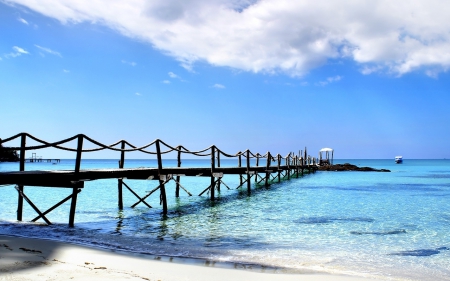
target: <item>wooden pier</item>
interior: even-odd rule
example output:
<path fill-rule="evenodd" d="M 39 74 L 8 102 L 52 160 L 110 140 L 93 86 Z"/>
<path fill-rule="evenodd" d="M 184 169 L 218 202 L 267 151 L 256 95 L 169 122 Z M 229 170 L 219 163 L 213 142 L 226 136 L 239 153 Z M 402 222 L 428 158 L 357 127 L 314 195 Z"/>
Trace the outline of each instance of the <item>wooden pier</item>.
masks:
<path fill-rule="evenodd" d="M 187 176 L 206 177 L 210 178 L 210 184 L 198 196 L 209 193 L 210 200 L 215 200 L 215 192 L 220 192 L 221 184 L 231 188 L 223 181 L 223 175 L 239 175 L 239 188 L 245 188 L 250 196 L 252 183 L 268 186 L 272 183 L 309 173 L 317 171 L 317 159 L 307 155 L 306 149 L 297 154 L 291 153 L 284 157 L 279 154 L 273 156 L 269 151 L 263 155 L 246 150 L 235 154 L 227 154 L 214 145 L 199 151 L 191 151 L 182 146 L 173 147 L 158 139 L 144 146 L 137 147 L 124 140 L 119 141 L 110 145 L 105 145 L 82 134 L 63 140 L 51 143 L 44 141 L 26 133 L 22 133 L 0 141 L 0 145 L 20 138 L 20 147 L 4 147 L 3 149 L 20 150 L 20 171 L 0 172 L 0 185 L 15 185 L 18 195 L 17 221 L 22 221 L 23 205 L 24 200 L 39 214 L 32 221 L 43 219 L 47 224 L 51 224 L 46 215 L 70 199 L 69 226 L 74 226 L 77 196 L 84 187 L 84 182 L 103 179 L 117 179 L 118 208 L 123 209 L 123 187 L 129 190 L 138 200 L 132 207 L 142 203 L 148 207 L 152 207 L 145 200 L 159 189 L 160 202 L 163 214 L 167 214 L 168 210 L 167 205 L 166 184 L 170 181 L 175 181 L 175 196 L 179 197 L 180 189 L 184 190 L 188 195 L 193 196 L 181 183 L 181 176 Z M 25 171 L 26 160 L 25 155 L 26 151 L 42 149 L 50 147 L 75 152 L 75 166 L 73 170 Z M 72 193 L 49 209 L 43 212 L 26 196 L 24 186 L 32 186 L 70 188 Z M 118 169 L 99 169 L 81 170 L 82 154 L 101 150 L 112 150 L 120 153 Z M 133 168 L 124 168 L 125 158 L 125 153 L 136 151 L 156 156 L 157 167 Z M 159 180 L 159 185 L 141 197 L 132 188 L 125 183 L 124 179 L 147 180 Z M 182 167 L 181 154 L 200 157 L 208 157 L 211 161 L 210 167 Z M 162 155 L 170 153 L 177 153 L 177 167 L 163 167 Z M 237 158 L 237 167 L 221 167 L 221 157 Z M 70 141 L 77 141 L 77 148 L 61 146 Z M 90 149 L 83 148 L 83 144 L 85 140 L 97 147 Z M 26 146 L 27 137 L 40 144 L 33 146 Z M 250 165 L 253 158 L 254 165 Z M 243 157 L 246 162 L 242 164 Z M 162 145 L 165 150 L 161 150 Z"/>
<path fill-rule="evenodd" d="M 37 156 L 36 153 L 32 153 L 32 157 L 31 158 L 27 158 L 26 157 L 25 162 L 30 163 L 40 163 L 44 162 L 51 163 L 60 163 L 60 159 L 46 159 L 41 157 L 43 156 Z"/>

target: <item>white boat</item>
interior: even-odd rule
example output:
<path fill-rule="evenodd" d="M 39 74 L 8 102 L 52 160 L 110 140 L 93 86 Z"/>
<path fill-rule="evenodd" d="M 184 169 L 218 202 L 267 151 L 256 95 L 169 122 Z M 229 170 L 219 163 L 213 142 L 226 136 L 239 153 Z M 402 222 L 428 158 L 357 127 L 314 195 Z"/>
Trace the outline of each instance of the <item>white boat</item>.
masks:
<path fill-rule="evenodd" d="M 398 164 L 403 162 L 402 156 L 396 156 L 395 159 L 395 163 L 397 163 Z"/>

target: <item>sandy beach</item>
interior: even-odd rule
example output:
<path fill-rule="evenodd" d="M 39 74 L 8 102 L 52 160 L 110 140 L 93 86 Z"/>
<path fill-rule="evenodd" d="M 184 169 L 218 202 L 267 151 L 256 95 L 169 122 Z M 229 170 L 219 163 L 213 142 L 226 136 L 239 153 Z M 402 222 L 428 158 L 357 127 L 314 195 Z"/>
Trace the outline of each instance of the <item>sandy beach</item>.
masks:
<path fill-rule="evenodd" d="M 202 265 L 188 264 L 166 261 L 157 260 L 153 257 L 144 257 L 105 250 L 52 241 L 5 236 L 0 235 L 0 280 L 128 280 L 159 280 L 163 281 L 216 280 L 278 280 L 282 281 L 297 280 L 307 281 L 330 280 L 354 280 L 369 280 L 363 278 L 347 276 L 318 274 L 293 274 L 256 272 L 251 270 L 224 268 Z"/>

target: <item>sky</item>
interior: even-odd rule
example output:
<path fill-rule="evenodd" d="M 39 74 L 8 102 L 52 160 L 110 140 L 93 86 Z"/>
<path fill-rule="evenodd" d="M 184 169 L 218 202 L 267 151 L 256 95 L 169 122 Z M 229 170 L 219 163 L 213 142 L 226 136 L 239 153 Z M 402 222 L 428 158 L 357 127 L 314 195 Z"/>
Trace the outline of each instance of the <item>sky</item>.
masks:
<path fill-rule="evenodd" d="M 7 138 L 23 131 L 49 142 L 57 141 L 78 134 L 84 134 L 103 143 L 109 144 L 124 139 L 138 146 L 160 139 L 174 146 L 182 145 L 191 150 L 199 150 L 214 145 L 231 154 L 248 149 L 255 152 L 286 155 L 307 148 L 310 155 L 316 156 L 321 148 L 332 147 L 338 159 L 392 159 L 397 155 L 412 159 L 433 159 L 450 158 L 450 97 L 450 20 L 450 4 L 443 0 L 400 0 L 396 1 L 322 0 L 184 0 L 107 0 L 0 0 L 0 138 Z M 73 157 L 64 151 L 37 152 L 44 157 Z M 85 157 L 92 158 L 118 158 L 117 152 L 102 152 Z"/>

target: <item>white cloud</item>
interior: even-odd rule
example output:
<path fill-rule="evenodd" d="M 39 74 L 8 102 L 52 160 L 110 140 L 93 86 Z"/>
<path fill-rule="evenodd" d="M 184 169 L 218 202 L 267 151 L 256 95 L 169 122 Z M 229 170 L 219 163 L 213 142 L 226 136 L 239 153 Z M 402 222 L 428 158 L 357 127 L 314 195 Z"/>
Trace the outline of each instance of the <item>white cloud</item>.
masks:
<path fill-rule="evenodd" d="M 372 73 L 381 71 L 383 68 L 382 66 L 378 65 L 372 66 L 368 65 L 364 65 L 361 70 L 361 73 L 365 75 L 367 75 L 372 74 Z"/>
<path fill-rule="evenodd" d="M 19 21 L 27 25 L 29 25 L 29 23 L 24 19 L 19 17 L 18 20 Z"/>
<path fill-rule="evenodd" d="M 169 77 L 172 78 L 178 78 L 180 77 L 172 72 L 168 72 Z"/>
<path fill-rule="evenodd" d="M 180 76 L 172 72 L 168 72 L 169 77 L 173 79 L 177 79 L 182 82 L 187 82 L 187 80 L 182 79 Z"/>
<path fill-rule="evenodd" d="M 66 73 L 70 73 L 70 71 L 65 69 L 63 69 L 63 72 Z"/>
<path fill-rule="evenodd" d="M 226 87 L 224 85 L 220 84 L 214 84 L 213 87 L 219 89 L 223 89 Z"/>
<path fill-rule="evenodd" d="M 24 54 L 28 54 L 30 53 L 22 48 L 15 46 L 14 45 L 13 50 L 17 52 L 17 53 Z"/>
<path fill-rule="evenodd" d="M 5 55 L 6 58 L 14 58 L 22 55 L 23 54 L 29 54 L 29 52 L 24 49 L 17 46 L 15 46 L 11 48 L 15 51 L 11 53 Z"/>
<path fill-rule="evenodd" d="M 361 65 L 362 72 L 368 74 L 380 71 L 399 75 L 420 69 L 427 71 L 431 68 L 433 73 L 447 71 L 450 66 L 450 35 L 449 6 L 447 0 L 383 0 L 365 1 L 343 0 L 317 0 L 313 2 L 306 0 L 212 0 L 208 1 L 194 0 L 179 1 L 175 0 L 108 0 L 39 0 L 11 0 L 5 3 L 20 4 L 61 22 L 75 24 L 83 22 L 103 24 L 129 37 L 148 42 L 156 48 L 178 60 L 182 66 L 189 70 L 199 61 L 246 71 L 268 73 L 283 73 L 293 76 L 300 76 L 332 59 L 350 59 Z"/>
<path fill-rule="evenodd" d="M 168 80 L 163 80 L 162 83 L 167 84 L 169 84 L 172 83 Z"/>
<path fill-rule="evenodd" d="M 132 62 L 124 60 L 120 61 L 125 64 L 132 65 L 130 66 L 135 66 L 138 64 L 136 62 Z"/>
<path fill-rule="evenodd" d="M 331 83 L 339 81 L 344 77 L 338 75 L 333 77 L 329 77 L 324 81 L 320 81 L 317 85 L 324 86 Z"/>
<path fill-rule="evenodd" d="M 35 44 L 34 46 L 36 47 L 40 50 L 46 53 L 61 57 L 63 56 L 58 52 L 53 50 L 52 50 L 48 48 L 43 47 Z"/>
<path fill-rule="evenodd" d="M 135 95 L 140 96 L 142 96 L 142 94 L 138 92 L 136 92 Z"/>

